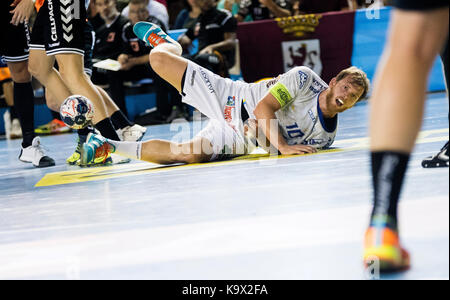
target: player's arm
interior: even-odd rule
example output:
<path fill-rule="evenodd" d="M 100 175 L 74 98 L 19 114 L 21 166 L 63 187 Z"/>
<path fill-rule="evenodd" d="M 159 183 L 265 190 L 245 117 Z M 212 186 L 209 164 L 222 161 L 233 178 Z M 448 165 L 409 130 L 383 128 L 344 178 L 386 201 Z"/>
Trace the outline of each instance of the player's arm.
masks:
<path fill-rule="evenodd" d="M 272 13 L 276 17 L 280 18 L 283 17 L 287 17 L 291 16 L 291 13 L 287 6 L 286 8 L 281 7 L 278 5 L 272 0 L 259 0 L 261 4 L 265 5 Z"/>
<path fill-rule="evenodd" d="M 122 68 L 120 69 L 127 71 L 136 66 L 141 65 L 149 64 L 149 58 L 148 54 L 138 57 L 133 57 L 126 54 L 120 56 L 118 57 L 125 58 L 126 55 L 126 59 L 123 60 L 119 59 L 120 64 L 121 62 Z"/>
<path fill-rule="evenodd" d="M 211 54 L 215 51 L 217 51 L 221 52 L 231 50 L 235 48 L 236 46 L 236 33 L 234 32 L 226 32 L 224 35 L 224 40 L 221 42 L 209 45 L 200 51 L 200 54 L 208 53 Z"/>
<path fill-rule="evenodd" d="M 10 6 L 15 8 L 9 13 L 13 14 L 12 18 L 11 23 L 12 24 L 16 26 L 19 24 L 29 20 L 30 17 L 34 10 L 34 6 L 35 2 L 34 0 L 15 0 Z"/>
<path fill-rule="evenodd" d="M 178 43 L 182 46 L 183 49 L 188 49 L 188 47 L 192 44 L 192 40 L 185 34 L 184 34 L 178 39 Z"/>
<path fill-rule="evenodd" d="M 282 108 L 282 104 L 269 92 L 258 104 L 254 110 L 254 114 L 258 121 L 258 127 L 265 135 L 273 146 L 277 149 L 284 155 L 293 155 L 298 154 L 313 153 L 318 151 L 314 148 L 309 146 L 301 145 L 288 145 L 287 141 L 284 138 L 280 130 L 277 122 L 270 121 L 272 120 L 276 120 L 275 112 Z"/>

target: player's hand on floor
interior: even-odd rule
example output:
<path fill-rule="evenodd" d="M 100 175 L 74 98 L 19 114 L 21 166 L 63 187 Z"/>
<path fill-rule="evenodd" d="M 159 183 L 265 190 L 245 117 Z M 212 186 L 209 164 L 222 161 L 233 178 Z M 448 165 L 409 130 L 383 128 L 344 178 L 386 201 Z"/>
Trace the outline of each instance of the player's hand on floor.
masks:
<path fill-rule="evenodd" d="M 16 7 L 9 13 L 13 14 L 12 18 L 11 23 L 12 24 L 16 26 L 29 20 L 30 17 L 34 10 L 34 5 L 33 1 L 29 0 L 25 0 L 21 1 L 15 0 L 11 5 L 11 7 Z"/>
<path fill-rule="evenodd" d="M 310 146 L 302 145 L 287 145 L 289 146 L 280 147 L 279 151 L 284 155 L 295 155 L 312 153 L 316 153 L 317 151 L 318 150 Z"/>

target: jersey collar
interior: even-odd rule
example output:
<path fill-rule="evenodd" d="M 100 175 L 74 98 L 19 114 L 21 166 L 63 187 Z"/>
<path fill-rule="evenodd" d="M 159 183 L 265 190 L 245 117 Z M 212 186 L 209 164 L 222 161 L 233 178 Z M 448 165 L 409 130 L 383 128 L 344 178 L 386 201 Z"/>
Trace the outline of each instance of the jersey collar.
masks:
<path fill-rule="evenodd" d="M 338 115 L 336 113 L 336 116 L 328 119 L 324 118 L 323 113 L 321 110 L 319 103 L 319 97 L 323 91 L 317 95 L 317 109 L 320 122 L 325 131 L 329 133 L 333 133 L 336 130 L 337 126 Z"/>

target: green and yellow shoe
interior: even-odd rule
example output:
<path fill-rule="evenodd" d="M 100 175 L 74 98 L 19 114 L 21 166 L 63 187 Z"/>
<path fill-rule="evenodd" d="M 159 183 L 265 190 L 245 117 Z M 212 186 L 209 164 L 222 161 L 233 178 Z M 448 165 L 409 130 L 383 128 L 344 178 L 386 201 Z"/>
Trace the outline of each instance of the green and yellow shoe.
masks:
<path fill-rule="evenodd" d="M 77 143 L 77 146 L 74 153 L 68 158 L 66 159 L 66 163 L 70 165 L 80 165 L 81 154 L 81 150 L 82 146 L 86 139 L 82 140 L 79 135 Z"/>
<path fill-rule="evenodd" d="M 97 155 L 92 159 L 84 164 L 81 163 L 81 153 L 83 145 L 86 141 L 87 140 L 87 136 L 79 136 L 78 139 L 77 143 L 77 147 L 72 155 L 66 160 L 67 164 L 71 165 L 75 165 L 85 167 L 105 166 L 113 163 L 113 159 L 112 159 L 110 154 L 106 157 L 103 155 Z"/>
<path fill-rule="evenodd" d="M 97 135 L 91 132 L 87 137 L 86 142 L 82 144 L 80 154 L 81 152 L 80 166 L 84 167 L 88 167 L 102 165 L 102 166 L 112 164 L 113 162 L 111 154 L 114 150 L 113 146 L 107 143 L 106 139 L 100 135 Z"/>

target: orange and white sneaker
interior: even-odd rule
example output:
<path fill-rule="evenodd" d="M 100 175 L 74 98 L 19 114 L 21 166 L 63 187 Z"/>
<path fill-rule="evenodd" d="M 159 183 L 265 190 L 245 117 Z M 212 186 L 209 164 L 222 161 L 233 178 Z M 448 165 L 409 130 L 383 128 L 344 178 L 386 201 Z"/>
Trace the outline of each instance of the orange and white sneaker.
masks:
<path fill-rule="evenodd" d="M 410 266 L 410 257 L 408 252 L 400 246 L 399 237 L 397 232 L 389 228 L 385 225 L 380 226 L 370 226 L 367 230 L 365 235 L 363 259 L 365 267 L 367 268 L 376 261 L 378 263 L 380 272 L 393 272 L 407 270 Z"/>
<path fill-rule="evenodd" d="M 106 138 L 99 135 L 93 133 L 89 133 L 87 137 L 86 142 L 82 144 L 80 151 L 80 166 L 85 167 L 112 164 L 111 153 L 115 151 L 113 151 L 113 146 L 108 144 Z"/>
<path fill-rule="evenodd" d="M 134 25 L 133 30 L 137 37 L 153 48 L 161 44 L 165 43 L 169 43 L 175 45 L 181 53 L 182 49 L 181 45 L 173 39 L 166 33 L 157 25 L 153 23 L 147 22 L 139 22 Z"/>

